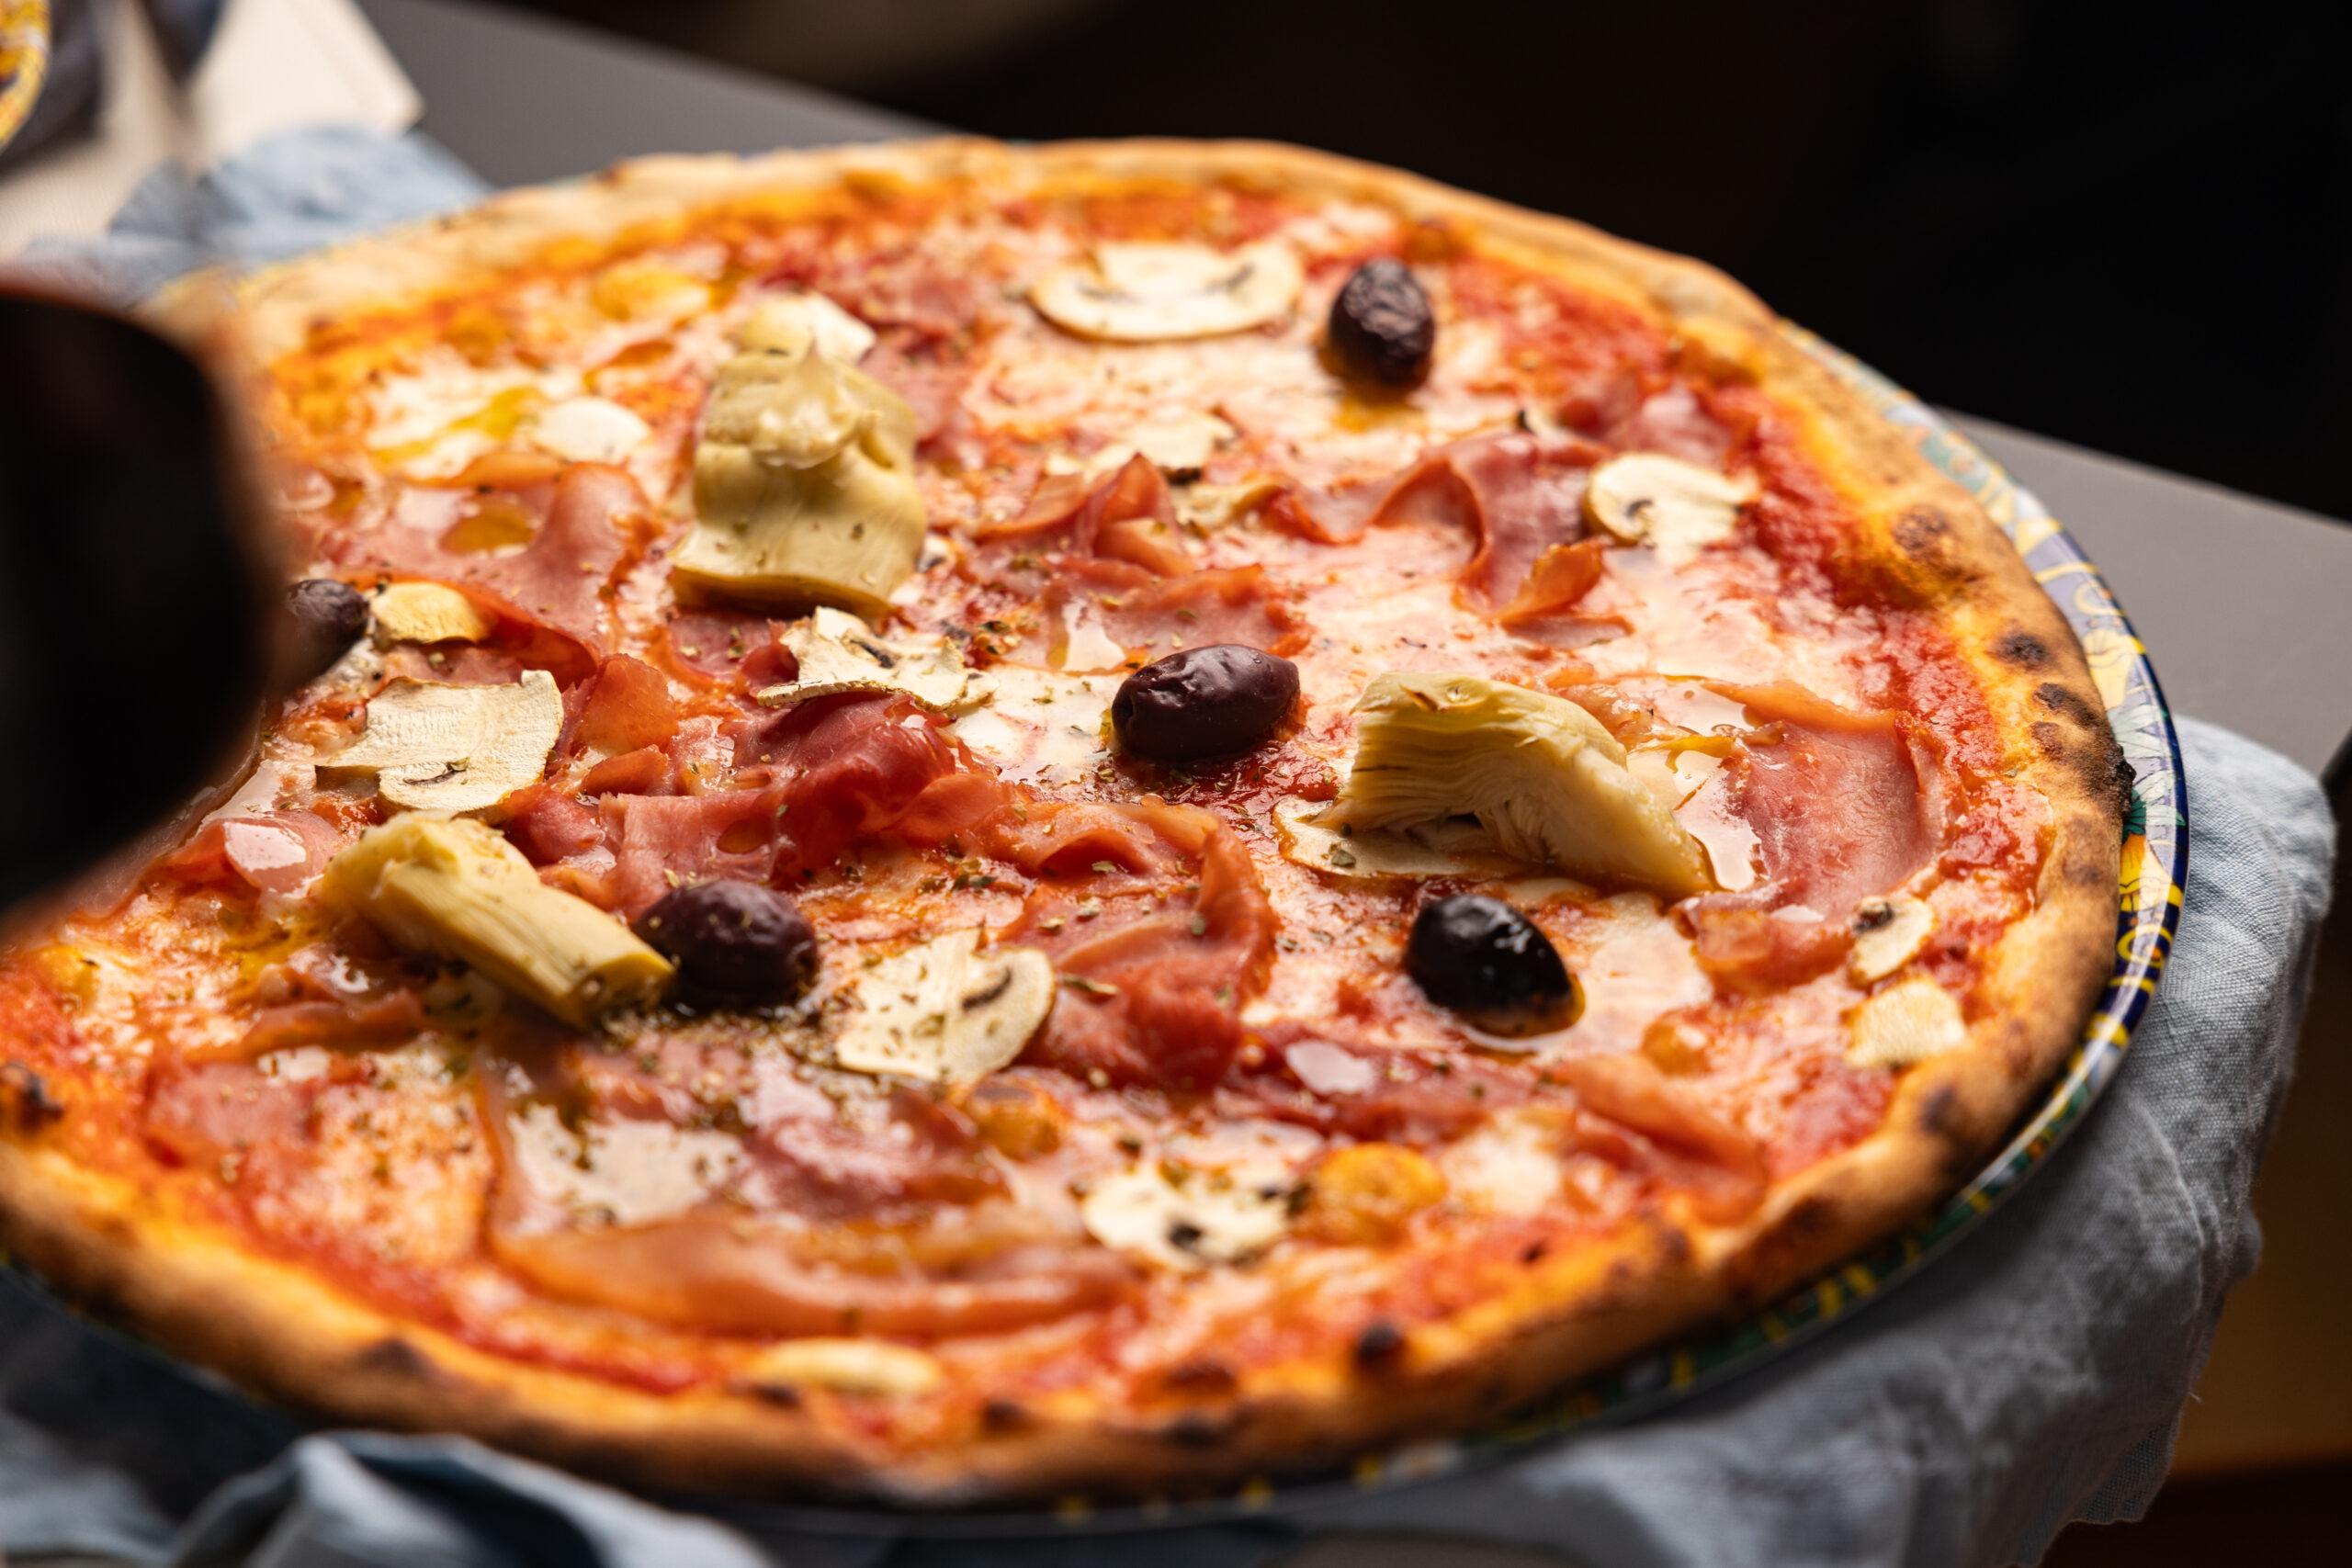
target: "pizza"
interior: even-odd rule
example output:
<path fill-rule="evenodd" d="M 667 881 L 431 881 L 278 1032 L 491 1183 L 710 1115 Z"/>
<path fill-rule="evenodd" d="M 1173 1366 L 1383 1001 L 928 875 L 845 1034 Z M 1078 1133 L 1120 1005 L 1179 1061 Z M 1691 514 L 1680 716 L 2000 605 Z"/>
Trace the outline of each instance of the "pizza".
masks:
<path fill-rule="evenodd" d="M 650 161 L 284 266 L 246 287 L 247 376 L 294 573 L 286 634 L 304 679 L 273 702 L 245 761 L 170 835 L 15 940 L 0 974 L 0 1235 L 60 1289 L 264 1396 L 346 1421 L 455 1431 L 632 1483 L 709 1493 L 865 1495 L 916 1504 L 1201 1487 L 1490 1419 L 1661 1338 L 1761 1303 L 1905 1223 L 1968 1174 L 2075 1044 L 2110 960 L 2125 770 L 2075 637 L 1993 523 L 1733 285 L 1702 266 L 1387 171 L 1278 146 L 1150 142 L 1015 148 L 960 140 L 762 157 Z"/>

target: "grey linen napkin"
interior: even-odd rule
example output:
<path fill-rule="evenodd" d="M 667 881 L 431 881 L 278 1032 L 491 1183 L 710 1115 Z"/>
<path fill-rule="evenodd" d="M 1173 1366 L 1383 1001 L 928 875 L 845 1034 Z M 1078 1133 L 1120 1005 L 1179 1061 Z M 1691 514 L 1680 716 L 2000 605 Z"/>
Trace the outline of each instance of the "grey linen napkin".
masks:
<path fill-rule="evenodd" d="M 1978 1568 L 2036 1561 L 2066 1522 L 2136 1517 L 2154 1496 L 2226 1291 L 2253 1269 L 2260 1245 L 2248 1193 L 2287 1082 L 2328 887 L 2335 825 L 2318 784 L 2292 762 L 2222 728 L 2184 720 L 2191 845 L 2184 914 L 2167 973 L 2107 1099 L 2014 1200 L 1919 1276 L 1803 1349 L 1646 1422 L 1580 1435 L 1497 1469 L 1258 1519 L 1153 1535 L 960 1542 L 781 1532 L 740 1511 L 727 1524 L 656 1506 L 459 1439 L 315 1431 L 76 1317 L 20 1277 L 0 1272 L 0 1549 L 18 1557 L 70 1551 L 189 1567 L 247 1561 L 275 1568 L 752 1565 L 778 1561 L 802 1568 L 1043 1568 L 1116 1560 L 1125 1568 L 1249 1568 L 1324 1530 L 1439 1533 L 1536 1546 L 1608 1568 L 1790 1563 Z M 51 251 L 50 260 L 128 297 L 161 279 L 203 231 L 215 250 L 262 260 L 470 200 L 482 187 L 430 142 L 325 130 L 285 134 L 211 175 L 193 194 L 158 179 L 127 208 L 107 247 Z"/>
<path fill-rule="evenodd" d="M 2166 976 L 2105 1100 L 2017 1198 L 1917 1279 L 1785 1359 L 1647 1422 L 1579 1436 L 1511 1465 L 1283 1517 L 1149 1537 L 961 1543 L 770 1533 L 741 1514 L 744 1534 L 457 1439 L 343 1432 L 311 1434 L 129 1342 L 88 1327 L 17 1280 L 0 1285 L 0 1547 L 16 1555 L 72 1550 L 188 1565 L 250 1560 L 277 1568 L 550 1563 L 639 1568 L 674 1563 L 974 1568 L 1119 1560 L 1129 1568 L 1261 1562 L 1322 1529 L 1436 1532 L 1542 1546 L 1609 1568 L 1796 1563 L 1976 1568 L 2035 1561 L 2067 1521 L 2136 1517 L 2154 1495 L 2226 1290 L 2253 1269 L 2260 1244 L 2248 1194 L 2288 1077 L 2327 886 L 2334 824 L 2315 781 L 2286 759 L 2218 728 L 2184 720 L 2190 818 L 2189 873 L 2180 931 Z"/>

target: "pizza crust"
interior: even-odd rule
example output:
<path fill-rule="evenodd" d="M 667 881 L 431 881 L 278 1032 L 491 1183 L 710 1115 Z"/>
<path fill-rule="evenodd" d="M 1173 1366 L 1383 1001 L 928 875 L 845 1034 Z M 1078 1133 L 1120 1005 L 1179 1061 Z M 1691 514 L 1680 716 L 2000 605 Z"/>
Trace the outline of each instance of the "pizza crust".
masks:
<path fill-rule="evenodd" d="M 316 321 L 461 287 L 568 236 L 601 237 L 753 193 L 819 189 L 842 179 L 1072 186 L 1139 178 L 1236 182 L 1270 194 L 1364 199 L 1476 230 L 1487 249 L 1669 320 L 1684 353 L 1717 374 L 1753 379 L 1805 425 L 1806 452 L 1864 516 L 1846 560 L 1913 604 L 1935 607 L 1984 689 L 2017 776 L 2042 793 L 2052 817 L 2037 906 L 1986 954 L 1968 1045 L 1907 1073 L 1878 1133 L 1769 1192 L 1758 1211 L 1735 1226 L 1713 1226 L 1668 1208 L 1609 1241 L 1534 1264 L 1513 1293 L 1406 1337 L 1368 1336 L 1349 1354 L 1249 1371 L 1233 1394 L 1129 1418 L 1071 1404 L 1000 1413 L 971 1443 L 921 1453 L 888 1450 L 831 1395 L 746 1388 L 663 1395 L 486 1355 L 435 1329 L 386 1314 L 172 1208 L 169 1197 L 78 1166 L 42 1144 L 40 1118 L 18 1115 L 0 1143 L 0 1240 L 67 1292 L 176 1353 L 220 1369 L 264 1397 L 385 1427 L 452 1430 L 628 1484 L 688 1493 L 854 1495 L 928 1506 L 1092 1489 L 1129 1495 L 1329 1463 L 1382 1444 L 1487 1420 L 1656 1341 L 1763 1303 L 1883 1235 L 1967 1178 L 2072 1050 L 2112 960 L 2121 818 L 2131 782 L 2075 636 L 2014 549 L 1981 509 L 1788 336 L 1753 296 L 1705 265 L 1375 166 L 1279 145 L 1140 141 L 1014 149 L 978 140 L 954 139 L 758 156 L 644 159 L 574 185 L 510 193 L 469 212 L 271 269 L 246 286 L 250 347 L 266 359 L 298 346 Z"/>

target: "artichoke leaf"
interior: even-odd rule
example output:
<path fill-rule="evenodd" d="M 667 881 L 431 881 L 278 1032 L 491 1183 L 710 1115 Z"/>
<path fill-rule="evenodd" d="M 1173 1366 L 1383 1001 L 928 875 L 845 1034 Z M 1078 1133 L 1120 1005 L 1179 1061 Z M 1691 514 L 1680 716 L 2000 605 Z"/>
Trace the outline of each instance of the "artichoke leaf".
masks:
<path fill-rule="evenodd" d="M 673 586 L 685 597 L 723 599 L 759 608 L 840 607 L 874 620 L 888 611 L 888 596 L 914 570 L 925 532 L 925 512 L 912 472 L 916 419 L 905 401 L 872 378 L 819 351 L 819 333 L 792 301 L 772 301 L 753 316 L 738 337 L 741 352 L 721 365 L 714 378 L 695 463 L 695 525 L 672 561 Z"/>
<path fill-rule="evenodd" d="M 473 819 L 406 815 L 370 830 L 330 862 L 322 881 L 328 897 L 362 916 L 397 945 L 408 951 L 463 961 L 568 1023 L 588 1028 L 608 1010 L 656 1000 L 673 976 L 672 964 L 613 917 L 583 899 L 543 884 L 527 860 L 498 832 Z"/>
<path fill-rule="evenodd" d="M 1621 881 L 1681 897 L 1715 888 L 1703 851 L 1653 793 L 1628 771 L 1625 750 L 1589 712 L 1565 699 L 1468 674 L 1391 672 L 1374 680 L 1357 704 L 1358 746 L 1354 765 L 1329 818 L 1362 832 L 1403 830 L 1464 816 L 1476 818 L 1493 849 L 1520 862 L 1547 865 L 1571 876 Z"/>

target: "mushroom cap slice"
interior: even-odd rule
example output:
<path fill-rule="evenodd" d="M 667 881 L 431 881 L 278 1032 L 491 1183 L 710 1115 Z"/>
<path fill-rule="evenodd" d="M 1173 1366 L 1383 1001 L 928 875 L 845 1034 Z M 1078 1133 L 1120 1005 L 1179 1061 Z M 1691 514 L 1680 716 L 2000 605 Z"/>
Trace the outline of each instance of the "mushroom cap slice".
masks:
<path fill-rule="evenodd" d="M 1177 1271 L 1196 1271 L 1209 1265 L 1244 1262 L 1281 1238 L 1290 1227 L 1295 1183 L 1286 1178 L 1254 1180 L 1240 1173 L 1183 1171 L 1180 1183 L 1159 1164 L 1137 1166 L 1095 1179 L 1080 1201 L 1080 1217 L 1088 1231 L 1102 1244 Z"/>
<path fill-rule="evenodd" d="M 1592 523 L 1623 543 L 1651 545 L 1669 570 L 1688 565 L 1708 545 L 1729 539 L 1736 533 L 1740 509 L 1756 496 L 1755 485 L 1665 454 L 1634 451 L 1613 457 L 1593 468 L 1584 502 Z"/>
<path fill-rule="evenodd" d="M 884 639 L 854 615 L 822 606 L 784 633 L 783 641 L 798 661 L 797 680 L 759 690 L 754 695 L 764 707 L 784 708 L 819 697 L 850 692 L 892 692 L 902 694 L 928 711 L 949 714 L 967 712 L 988 700 L 993 686 L 989 677 L 966 666 L 957 647 L 944 638 Z"/>
<path fill-rule="evenodd" d="M 544 885 L 527 860 L 495 830 L 470 819 L 407 815 L 368 832 L 332 860 L 322 879 L 328 896 L 356 911 L 405 950 L 461 960 L 569 1023 L 588 1028 L 606 1010 L 655 1000 L 672 979 L 672 964 L 612 916 L 583 899 Z"/>
<path fill-rule="evenodd" d="M 856 984 L 860 1010 L 850 1014 L 833 1045 L 834 1065 L 856 1072 L 901 1075 L 949 1085 L 973 1081 L 1004 1066 L 1016 1057 L 1053 1008 L 1055 978 L 1051 961 L 1041 950 L 1015 945 L 979 950 L 980 931 L 969 929 L 949 933 L 881 960 L 864 972 Z"/>
<path fill-rule="evenodd" d="M 761 311 L 772 321 L 790 321 L 807 328 L 812 337 L 816 352 L 842 366 L 855 366 L 877 341 L 874 329 L 825 295 L 812 290 L 784 294 L 762 305 Z"/>
<path fill-rule="evenodd" d="M 1252 244 L 1227 252 L 1195 243 L 1102 243 L 1094 245 L 1089 261 L 1057 268 L 1033 286 L 1030 301 L 1049 321 L 1076 335 L 1102 341 L 1134 343 L 1190 339 L 1229 334 L 1280 320 L 1289 314 L 1304 280 L 1299 262 L 1288 248 L 1275 243 Z"/>
<path fill-rule="evenodd" d="M 918 1348 L 878 1339 L 814 1337 L 786 1340 L 763 1348 L 751 1362 L 747 1375 L 753 1383 L 788 1388 L 813 1387 L 866 1395 L 910 1396 L 929 1393 L 945 1382 L 946 1373 L 934 1357 Z"/>
<path fill-rule="evenodd" d="M 368 704 L 366 729 L 356 742 L 318 764 L 322 770 L 374 771 L 380 795 L 388 803 L 411 809 L 458 813 L 482 809 L 542 776 L 563 724 L 562 700 L 550 673 L 526 670 L 516 682 L 502 685 L 450 685 L 401 679 L 391 681 Z"/>
<path fill-rule="evenodd" d="M 1935 914 L 1928 904 L 1913 897 L 1898 895 L 1861 900 L 1853 921 L 1854 942 L 1848 959 L 1848 975 L 1857 985 L 1868 985 L 1894 973 L 1918 953 L 1937 925 Z"/>
<path fill-rule="evenodd" d="M 1877 992 L 1856 1008 L 1849 1019 L 1848 1063 L 1860 1069 L 1904 1068 L 1966 1044 L 1968 1031 L 1959 1004 L 1938 982 L 1925 976 L 1917 976 Z"/>
<path fill-rule="evenodd" d="M 1373 681 L 1356 705 L 1359 750 L 1332 816 L 1362 831 L 1401 829 L 1462 817 L 1476 818 L 1494 849 L 1517 860 L 1552 866 L 1570 875 L 1626 882 L 1680 897 L 1715 887 L 1702 849 L 1655 795 L 1628 771 L 1624 750 L 1595 718 L 1571 701 L 1472 675 L 1390 672 Z"/>
<path fill-rule="evenodd" d="M 386 584 L 374 594 L 369 608 L 375 633 L 380 642 L 430 643 L 447 641 L 479 642 L 490 637 L 495 626 L 470 599 L 456 590 L 434 581 L 402 581 Z"/>
<path fill-rule="evenodd" d="M 738 337 L 741 352 L 721 365 L 714 378 L 695 463 L 695 525 L 673 558 L 672 583 L 685 598 L 721 598 L 760 608 L 842 607 L 873 620 L 888 613 L 889 593 L 913 570 L 926 529 L 924 507 L 912 471 L 916 420 L 907 404 L 880 383 L 820 352 L 818 332 L 789 300 L 771 302 L 752 317 Z"/>

